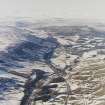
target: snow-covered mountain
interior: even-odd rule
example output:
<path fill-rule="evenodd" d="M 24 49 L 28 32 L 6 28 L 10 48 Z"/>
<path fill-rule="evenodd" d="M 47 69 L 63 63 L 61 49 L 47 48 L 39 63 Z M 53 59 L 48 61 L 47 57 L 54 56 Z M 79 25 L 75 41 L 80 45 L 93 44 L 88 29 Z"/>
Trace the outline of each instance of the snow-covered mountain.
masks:
<path fill-rule="evenodd" d="M 69 99 L 68 105 L 71 103 L 75 105 L 84 105 L 84 100 L 86 100 L 88 104 L 86 105 L 103 105 L 100 103 L 105 103 L 104 98 L 105 98 L 104 89 L 105 84 L 104 83 L 105 75 L 104 77 L 105 59 L 105 25 L 101 23 L 93 22 L 89 22 L 73 21 L 61 19 L 57 19 L 38 21 L 30 21 L 22 19 L 11 21 L 6 21 L 0 22 L 0 94 L 1 92 L 0 99 L 0 105 L 11 105 L 9 104 L 19 105 L 20 102 L 23 96 L 24 85 L 28 78 L 31 74 L 33 69 L 39 69 L 46 72 L 53 73 L 53 68 L 46 63 L 50 62 L 58 70 L 64 71 L 68 73 L 65 78 L 67 79 L 69 74 L 72 76 L 68 79 L 71 89 L 72 93 Z M 61 90 L 62 93 L 66 88 L 65 84 L 60 83 L 59 86 L 65 85 Z M 62 103 L 54 101 L 56 105 L 60 104 Z M 66 96 L 64 95 L 59 98 L 65 98 Z M 47 103 L 50 104 L 52 103 Z"/>

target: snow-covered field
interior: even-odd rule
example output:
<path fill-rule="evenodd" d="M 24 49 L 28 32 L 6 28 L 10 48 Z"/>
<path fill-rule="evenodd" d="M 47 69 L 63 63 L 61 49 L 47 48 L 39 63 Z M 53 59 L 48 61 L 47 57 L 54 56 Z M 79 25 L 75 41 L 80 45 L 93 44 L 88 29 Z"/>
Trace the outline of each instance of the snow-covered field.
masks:
<path fill-rule="evenodd" d="M 105 105 L 105 29 L 104 25 L 100 27 L 100 24 L 92 23 L 81 23 L 77 22 L 66 20 L 47 20 L 36 22 L 22 19 L 22 20 L 11 21 L 6 23 L 0 22 L 0 105 L 19 105 L 24 93 L 23 93 L 25 81 L 27 80 L 33 69 L 40 69 L 44 71 L 50 72 L 54 72 L 45 62 L 50 60 L 53 65 L 59 69 L 64 70 L 68 73 L 65 78 L 67 79 L 71 88 L 71 93 L 68 99 L 68 105 Z M 66 96 L 64 95 L 57 96 L 60 100 L 53 100 L 53 104 L 54 105 L 64 105 Z M 65 92 L 66 86 L 64 83 L 59 83 L 60 92 Z M 47 102 L 43 104 L 51 105 L 52 102 Z M 66 69 L 66 67 L 72 67 L 72 69 Z M 38 101 L 37 104 L 41 104 Z"/>

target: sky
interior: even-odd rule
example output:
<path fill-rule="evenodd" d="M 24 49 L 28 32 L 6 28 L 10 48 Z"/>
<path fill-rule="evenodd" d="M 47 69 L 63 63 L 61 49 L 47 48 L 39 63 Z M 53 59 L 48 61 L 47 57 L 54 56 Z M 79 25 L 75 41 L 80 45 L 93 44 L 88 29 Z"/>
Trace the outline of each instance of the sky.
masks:
<path fill-rule="evenodd" d="M 105 0 L 0 0 L 0 17 L 26 17 L 43 18 L 50 18 L 48 17 L 55 18 L 74 18 L 97 19 L 105 19 Z"/>

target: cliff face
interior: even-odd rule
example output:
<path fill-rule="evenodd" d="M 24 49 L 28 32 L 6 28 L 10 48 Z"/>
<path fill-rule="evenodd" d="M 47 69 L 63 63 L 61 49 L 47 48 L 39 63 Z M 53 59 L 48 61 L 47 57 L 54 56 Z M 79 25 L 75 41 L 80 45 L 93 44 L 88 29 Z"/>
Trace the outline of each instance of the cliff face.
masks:
<path fill-rule="evenodd" d="M 4 25 L 0 23 L 0 94 L 1 92 L 0 99 L 0 105 L 11 105 L 9 104 L 19 105 L 24 99 L 32 104 L 35 102 L 40 105 L 41 101 L 45 104 L 45 100 L 48 105 L 52 103 L 59 105 L 69 104 L 78 105 L 84 105 L 85 101 L 89 105 L 98 105 L 96 104 L 102 105 L 104 102 L 104 78 L 105 46 L 105 26 L 98 24 L 77 24 L 71 25 L 70 21 L 68 22 L 63 20 L 61 21 L 58 20 L 49 22 L 47 19 L 45 23 L 41 22 L 36 22 L 18 21 L 14 22 Z M 25 99 L 24 97 L 27 97 L 27 93 L 29 97 Z M 37 70 L 42 72 L 38 73 L 37 74 Z M 22 105 L 27 105 L 23 103 Z"/>

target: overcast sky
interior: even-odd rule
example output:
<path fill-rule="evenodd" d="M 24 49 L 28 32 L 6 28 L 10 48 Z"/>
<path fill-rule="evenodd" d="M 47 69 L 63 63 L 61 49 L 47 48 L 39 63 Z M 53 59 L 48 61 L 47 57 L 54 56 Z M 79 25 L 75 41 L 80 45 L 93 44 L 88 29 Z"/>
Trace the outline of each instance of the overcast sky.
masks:
<path fill-rule="evenodd" d="M 105 0 L 0 0 L 0 17 L 12 16 L 19 17 L 32 17 L 39 18 L 50 17 L 67 18 L 82 18 L 99 19 L 105 19 Z"/>

